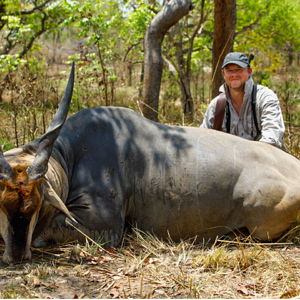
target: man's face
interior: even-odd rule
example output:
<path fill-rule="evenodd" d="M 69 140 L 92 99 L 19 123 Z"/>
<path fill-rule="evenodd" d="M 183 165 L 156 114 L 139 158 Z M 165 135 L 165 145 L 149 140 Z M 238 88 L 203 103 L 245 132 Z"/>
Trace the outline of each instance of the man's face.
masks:
<path fill-rule="evenodd" d="M 252 72 L 252 68 L 243 68 L 235 64 L 228 64 L 223 68 L 222 73 L 224 78 L 226 82 L 229 87 L 230 88 L 234 90 L 243 90 L 245 82 L 250 78 Z"/>

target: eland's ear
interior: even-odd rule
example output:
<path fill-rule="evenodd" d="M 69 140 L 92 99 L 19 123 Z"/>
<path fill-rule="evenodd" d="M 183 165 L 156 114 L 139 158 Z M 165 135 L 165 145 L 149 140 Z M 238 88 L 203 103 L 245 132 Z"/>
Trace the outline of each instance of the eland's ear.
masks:
<path fill-rule="evenodd" d="M 60 198 L 56 193 L 46 179 L 45 181 L 47 185 L 45 188 L 44 195 L 49 203 L 51 205 L 62 212 L 74 222 L 77 223 L 77 221 L 73 218 L 68 209 Z"/>

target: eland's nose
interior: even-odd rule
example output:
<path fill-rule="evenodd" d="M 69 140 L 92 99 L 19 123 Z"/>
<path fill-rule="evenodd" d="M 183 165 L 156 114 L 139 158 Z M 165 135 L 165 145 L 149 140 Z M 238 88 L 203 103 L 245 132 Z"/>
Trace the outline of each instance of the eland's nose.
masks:
<path fill-rule="evenodd" d="M 18 253 L 8 254 L 6 250 L 3 255 L 3 259 L 2 259 L 5 264 L 11 264 L 21 262 L 25 260 L 30 260 L 31 258 L 31 251 L 27 251 L 27 253 L 26 254 Z"/>

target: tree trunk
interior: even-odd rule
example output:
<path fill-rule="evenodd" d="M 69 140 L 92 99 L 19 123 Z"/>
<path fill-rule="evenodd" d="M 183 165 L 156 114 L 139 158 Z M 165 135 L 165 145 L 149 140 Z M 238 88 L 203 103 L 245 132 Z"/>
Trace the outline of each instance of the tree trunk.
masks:
<path fill-rule="evenodd" d="M 225 57 L 228 53 L 233 51 L 234 34 L 236 23 L 236 0 L 214 0 L 215 7 L 214 10 L 214 33 L 213 37 L 212 60 L 212 96 L 213 98 L 219 95 L 219 87 L 223 84 L 224 80 L 221 72 L 221 68 Z"/>
<path fill-rule="evenodd" d="M 132 74 L 133 64 L 129 62 L 127 66 L 128 72 L 128 86 L 131 87 L 132 85 Z"/>
<path fill-rule="evenodd" d="M 141 99 L 142 95 L 142 88 L 144 77 L 144 63 L 142 63 L 142 66 L 140 80 L 139 95 L 139 99 Z"/>
<path fill-rule="evenodd" d="M 178 72 L 180 79 L 181 95 L 183 111 L 184 117 L 187 118 L 187 123 L 191 123 L 193 120 L 194 104 L 191 93 L 190 84 L 190 78 L 189 74 L 187 70 L 185 70 L 185 64 L 183 52 L 183 45 L 182 28 L 180 28 L 177 23 L 178 29 L 178 33 L 179 39 L 176 43 L 176 54 L 178 65 Z"/>
<path fill-rule="evenodd" d="M 154 121 L 158 121 L 158 112 L 159 96 L 161 81 L 163 66 L 163 61 L 161 53 L 161 45 L 165 35 L 170 28 L 174 25 L 191 10 L 192 6 L 191 0 L 171 0 L 170 2 L 166 3 L 160 12 L 154 17 L 149 26 L 145 35 L 144 44 L 145 53 L 144 64 L 144 76 L 142 98 L 142 111 L 144 116 Z"/>
<path fill-rule="evenodd" d="M 293 58 L 294 50 L 291 45 L 290 47 L 289 45 L 288 50 L 288 66 L 291 66 L 293 62 Z"/>
<path fill-rule="evenodd" d="M 115 105 L 114 92 L 114 79 L 111 79 L 111 99 L 110 103 L 113 107 Z"/>
<path fill-rule="evenodd" d="M 98 54 L 101 66 L 103 79 L 104 88 L 105 96 L 105 105 L 108 106 L 108 85 L 106 75 L 106 71 L 107 71 L 104 65 L 103 57 L 102 56 L 100 46 L 98 41 L 97 46 Z"/>

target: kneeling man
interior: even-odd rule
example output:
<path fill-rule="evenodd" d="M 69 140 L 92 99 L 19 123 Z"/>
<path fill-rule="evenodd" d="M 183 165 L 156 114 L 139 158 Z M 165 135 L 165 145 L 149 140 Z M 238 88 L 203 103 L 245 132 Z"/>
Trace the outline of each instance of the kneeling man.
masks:
<path fill-rule="evenodd" d="M 249 140 L 256 140 L 268 143 L 285 150 L 285 146 L 283 136 L 285 129 L 281 110 L 278 99 L 275 93 L 268 88 L 261 85 L 255 85 L 251 76 L 252 72 L 250 62 L 244 53 L 231 52 L 227 55 L 222 66 L 222 72 L 225 82 L 220 88 L 221 94 L 212 100 L 208 107 L 202 125 L 199 127 L 219 130 L 242 137 Z"/>

